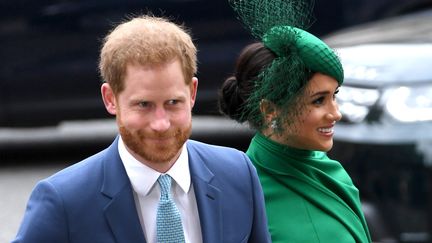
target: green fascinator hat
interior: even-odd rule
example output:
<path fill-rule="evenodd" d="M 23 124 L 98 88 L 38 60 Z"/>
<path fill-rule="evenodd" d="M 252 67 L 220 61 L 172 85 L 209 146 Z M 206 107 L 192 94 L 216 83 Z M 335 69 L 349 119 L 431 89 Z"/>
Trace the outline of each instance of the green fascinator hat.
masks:
<path fill-rule="evenodd" d="M 252 35 L 263 42 L 265 46 L 271 50 L 279 57 L 285 57 L 290 56 L 291 60 L 297 58 L 304 63 L 305 67 L 314 72 L 319 72 L 330 76 L 336 79 L 341 86 L 343 79 L 343 68 L 337 55 L 330 47 L 317 37 L 306 31 L 314 21 L 312 14 L 314 4 L 314 0 L 227 0 L 238 15 L 238 17 L 250 31 Z"/>
<path fill-rule="evenodd" d="M 263 119 L 260 109 L 260 105 L 263 100 L 267 100 L 277 105 L 282 111 L 280 119 L 288 121 L 301 113 L 303 108 L 298 105 L 304 88 L 314 73 L 318 72 L 333 77 L 341 86 L 344 78 L 342 65 L 337 55 L 330 47 L 317 37 L 306 31 L 314 20 L 312 16 L 313 0 L 229 0 L 230 4 L 237 14 L 239 19 L 250 30 L 251 34 L 262 42 L 264 46 L 275 54 L 275 58 L 272 63 L 265 67 L 254 81 L 254 88 L 241 110 L 242 120 L 246 120 L 255 125 L 258 129 L 263 128 Z"/>
<path fill-rule="evenodd" d="M 288 26 L 275 26 L 265 33 L 262 39 L 265 46 L 274 52 L 277 56 L 281 57 L 295 53 L 303 61 L 305 66 L 312 71 L 322 73 L 335 78 L 340 86 L 343 82 L 344 76 L 341 63 L 338 57 L 330 47 L 317 37 L 310 33 L 299 28 Z"/>

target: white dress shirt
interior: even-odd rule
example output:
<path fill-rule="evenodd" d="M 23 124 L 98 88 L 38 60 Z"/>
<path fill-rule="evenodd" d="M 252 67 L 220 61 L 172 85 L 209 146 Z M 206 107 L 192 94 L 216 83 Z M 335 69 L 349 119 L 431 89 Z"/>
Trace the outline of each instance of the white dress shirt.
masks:
<path fill-rule="evenodd" d="M 120 136 L 118 147 L 120 156 L 132 185 L 134 192 L 134 198 L 143 231 L 147 242 L 150 243 L 156 243 L 156 214 L 161 192 L 160 187 L 157 180 L 161 173 L 154 170 L 135 159 L 127 150 Z M 170 175 L 173 180 L 171 190 L 172 196 L 180 212 L 186 242 L 195 243 L 202 243 L 201 229 L 197 205 L 194 190 L 191 181 L 189 166 L 188 154 L 186 145 L 184 145 L 181 153 L 178 159 L 166 174 Z"/>

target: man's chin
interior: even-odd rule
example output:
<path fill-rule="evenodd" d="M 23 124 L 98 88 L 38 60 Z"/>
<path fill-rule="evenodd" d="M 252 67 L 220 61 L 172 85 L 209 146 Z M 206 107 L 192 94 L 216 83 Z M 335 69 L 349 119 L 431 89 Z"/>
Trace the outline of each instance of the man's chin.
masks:
<path fill-rule="evenodd" d="M 184 130 L 178 130 L 172 134 L 165 133 L 158 137 L 157 134 L 147 134 L 148 136 L 143 132 L 138 131 L 135 135 L 128 130 L 124 127 L 120 127 L 120 133 L 125 144 L 136 156 L 140 157 L 145 161 L 153 163 L 163 163 L 170 162 L 176 160 L 180 153 L 184 144 L 190 136 L 191 132 L 191 126 Z"/>
<path fill-rule="evenodd" d="M 176 159 L 180 152 L 180 150 L 178 150 L 174 151 L 172 147 L 170 148 L 154 148 L 150 151 L 142 151 L 138 154 L 145 160 L 154 163 L 165 163 L 174 161 Z"/>
<path fill-rule="evenodd" d="M 162 150 L 169 148 L 175 145 L 176 141 L 176 139 L 175 137 L 172 137 L 168 138 L 150 138 L 145 140 L 147 141 L 144 142 L 147 146 L 155 148 L 159 148 Z"/>

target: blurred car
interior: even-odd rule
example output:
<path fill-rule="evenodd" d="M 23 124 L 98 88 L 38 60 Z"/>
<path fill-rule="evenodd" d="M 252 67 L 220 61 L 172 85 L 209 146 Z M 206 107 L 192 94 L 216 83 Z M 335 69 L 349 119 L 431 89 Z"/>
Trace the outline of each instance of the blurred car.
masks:
<path fill-rule="evenodd" d="M 98 54 L 102 39 L 113 26 L 128 16 L 138 15 L 150 11 L 154 14 L 168 16 L 177 23 L 184 23 L 190 30 L 198 48 L 198 77 L 200 81 L 197 102 L 193 112 L 198 115 L 218 115 L 216 103 L 218 89 L 225 78 L 232 72 L 235 60 L 240 50 L 253 39 L 237 18 L 227 1 L 187 0 L 44 0 L 37 1 L 25 0 L 13 1 L 0 1 L 0 40 L 2 65 L 0 65 L 0 127 L 41 126 L 51 126 L 65 120 L 82 120 L 108 117 L 99 94 L 100 80 L 97 68 Z M 325 1 L 317 0 L 314 13 L 318 21 L 312 27 L 311 32 L 320 35 L 352 23 L 355 16 L 361 21 L 399 13 L 423 5 L 431 0 L 361 0 L 354 3 L 350 0 Z M 382 11 L 383 1 L 392 3 L 391 11 Z M 353 13 L 353 5 L 356 10 L 363 10 Z"/>
<path fill-rule="evenodd" d="M 323 0 L 314 0 L 315 4 L 315 14 L 317 21 L 311 28 L 311 32 L 319 36 L 327 34 L 335 30 L 376 20 L 400 15 L 428 8 L 432 6 L 432 0 L 333 0 L 329 1 Z"/>
<path fill-rule="evenodd" d="M 355 183 L 359 187 L 373 237 L 378 242 L 432 242 L 432 23 L 432 9 L 357 26 L 328 35 L 323 39 L 340 54 L 345 73 L 345 80 L 337 98 L 343 118 L 335 128 L 335 143 L 330 156 L 341 161 L 350 173 Z"/>

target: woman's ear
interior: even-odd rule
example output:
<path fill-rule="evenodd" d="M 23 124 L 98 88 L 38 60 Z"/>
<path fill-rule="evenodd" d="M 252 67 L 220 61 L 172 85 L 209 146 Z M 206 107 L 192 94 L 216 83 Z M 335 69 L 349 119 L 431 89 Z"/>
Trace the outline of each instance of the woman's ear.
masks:
<path fill-rule="evenodd" d="M 276 119 L 279 113 L 277 108 L 275 104 L 272 102 L 266 99 L 262 99 L 260 103 L 260 110 L 267 124 L 270 124 L 270 122 Z"/>

